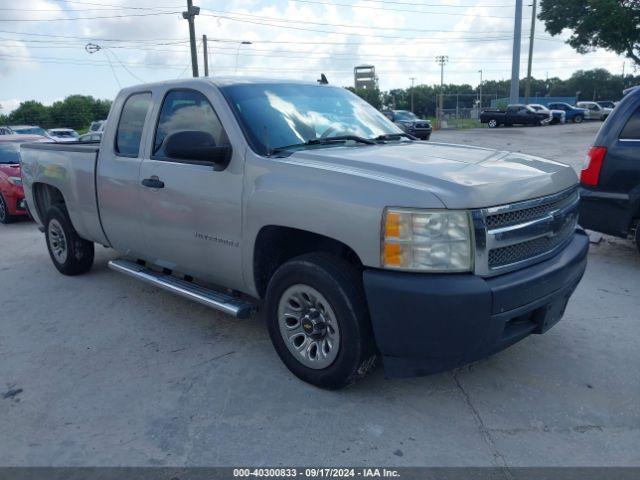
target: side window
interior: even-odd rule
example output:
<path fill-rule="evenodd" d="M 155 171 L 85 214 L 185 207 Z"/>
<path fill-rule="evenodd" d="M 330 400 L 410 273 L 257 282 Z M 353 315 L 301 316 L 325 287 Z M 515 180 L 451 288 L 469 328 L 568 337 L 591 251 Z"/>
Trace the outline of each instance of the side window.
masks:
<path fill-rule="evenodd" d="M 124 156 L 137 157 L 139 153 L 140 145 L 145 119 L 148 111 L 151 105 L 151 93 L 147 92 L 131 95 L 125 102 L 121 114 L 116 135 L 115 150 L 119 155 Z"/>
<path fill-rule="evenodd" d="M 620 135 L 620 139 L 627 139 L 640 140 L 640 106 L 631 116 L 627 121 Z"/>
<path fill-rule="evenodd" d="M 164 150 L 164 141 L 169 134 L 180 131 L 201 131 L 210 134 L 213 138 L 217 146 L 229 144 L 227 136 L 218 117 L 210 103 L 202 93 L 194 90 L 174 90 L 166 93 L 159 116 L 154 143 L 153 154 L 154 158 L 168 158 Z"/>

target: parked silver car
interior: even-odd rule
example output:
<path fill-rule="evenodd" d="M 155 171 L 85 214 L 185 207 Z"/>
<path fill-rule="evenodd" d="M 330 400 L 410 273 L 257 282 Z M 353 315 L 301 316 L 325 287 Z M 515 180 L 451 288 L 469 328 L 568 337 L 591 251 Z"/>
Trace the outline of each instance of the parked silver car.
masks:
<path fill-rule="evenodd" d="M 74 130 L 70 128 L 55 128 L 47 130 L 47 134 L 49 137 L 57 142 L 78 142 L 79 134 Z"/>
<path fill-rule="evenodd" d="M 612 111 L 612 108 L 607 108 L 603 107 L 596 102 L 590 101 L 580 101 L 582 102 L 577 102 L 576 106 L 587 110 L 586 119 L 591 120 L 599 120 L 604 121 Z"/>
<path fill-rule="evenodd" d="M 529 107 L 533 108 L 535 111 L 548 113 L 551 118 L 550 124 L 558 124 L 558 123 L 562 124 L 566 123 L 566 113 L 562 110 L 558 110 L 550 109 L 545 106 L 541 104 L 529 104 Z"/>

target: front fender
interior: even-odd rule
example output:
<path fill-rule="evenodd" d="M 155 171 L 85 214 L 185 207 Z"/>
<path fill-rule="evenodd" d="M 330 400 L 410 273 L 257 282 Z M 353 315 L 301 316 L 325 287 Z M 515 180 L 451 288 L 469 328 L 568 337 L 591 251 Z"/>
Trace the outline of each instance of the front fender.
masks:
<path fill-rule="evenodd" d="M 243 273 L 245 284 L 256 294 L 256 289 L 253 272 L 253 256 L 257 235 L 264 226 L 278 225 L 320 234 L 345 244 L 357 254 L 365 267 L 380 267 L 380 248 L 382 213 L 386 206 L 397 206 L 421 208 L 444 208 L 442 202 L 430 192 L 397 182 L 356 172 L 336 171 L 316 165 L 310 166 L 283 158 L 268 158 L 256 156 L 247 159 L 243 205 L 243 249 Z"/>

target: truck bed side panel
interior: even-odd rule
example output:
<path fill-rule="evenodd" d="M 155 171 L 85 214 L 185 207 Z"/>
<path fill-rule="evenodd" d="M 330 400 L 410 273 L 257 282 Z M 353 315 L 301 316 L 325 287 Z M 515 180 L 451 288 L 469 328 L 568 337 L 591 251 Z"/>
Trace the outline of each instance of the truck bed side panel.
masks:
<path fill-rule="evenodd" d="M 81 146 L 77 145 L 43 144 L 28 144 L 22 146 L 22 173 L 27 201 L 30 206 L 35 205 L 33 190 L 33 184 L 40 183 L 49 185 L 58 189 L 63 195 L 70 218 L 74 227 L 80 236 L 85 239 L 107 245 L 108 241 L 102 229 L 99 216 L 96 193 L 95 174 L 99 148 L 95 145 Z M 41 218 L 36 209 L 32 208 L 33 214 L 39 224 L 43 224 L 45 218 Z"/>

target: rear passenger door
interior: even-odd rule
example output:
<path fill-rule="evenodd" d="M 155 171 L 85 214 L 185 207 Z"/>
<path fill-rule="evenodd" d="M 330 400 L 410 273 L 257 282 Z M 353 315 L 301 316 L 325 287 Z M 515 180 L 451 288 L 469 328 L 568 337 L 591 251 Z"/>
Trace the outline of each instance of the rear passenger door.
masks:
<path fill-rule="evenodd" d="M 161 188 L 141 186 L 140 202 L 142 213 L 141 221 L 146 245 L 146 258 L 159 266 L 233 288 L 241 288 L 240 261 L 242 178 L 244 155 L 238 148 L 234 148 L 230 163 L 223 171 L 217 171 L 201 162 L 172 158 L 165 150 L 165 139 L 172 133 L 180 131 L 202 131 L 211 135 L 218 146 L 230 144 L 228 136 L 213 106 L 216 92 L 207 90 L 215 87 L 204 84 L 203 91 L 183 88 L 164 90 L 160 108 L 154 114 L 153 124 L 155 128 L 150 137 L 140 171 L 138 182 L 149 184 L 149 178 L 163 183 Z"/>
<path fill-rule="evenodd" d="M 141 154 L 145 146 L 145 129 L 149 123 L 152 100 L 152 92 L 135 92 L 123 99 L 121 105 L 114 105 L 114 111 L 120 111 L 120 117 L 111 121 L 117 122 L 117 128 L 106 131 L 100 150 L 96 178 L 100 216 L 104 231 L 112 247 L 127 256 L 141 257 L 145 249 L 140 222 L 139 193 L 139 172 L 142 160 Z"/>

